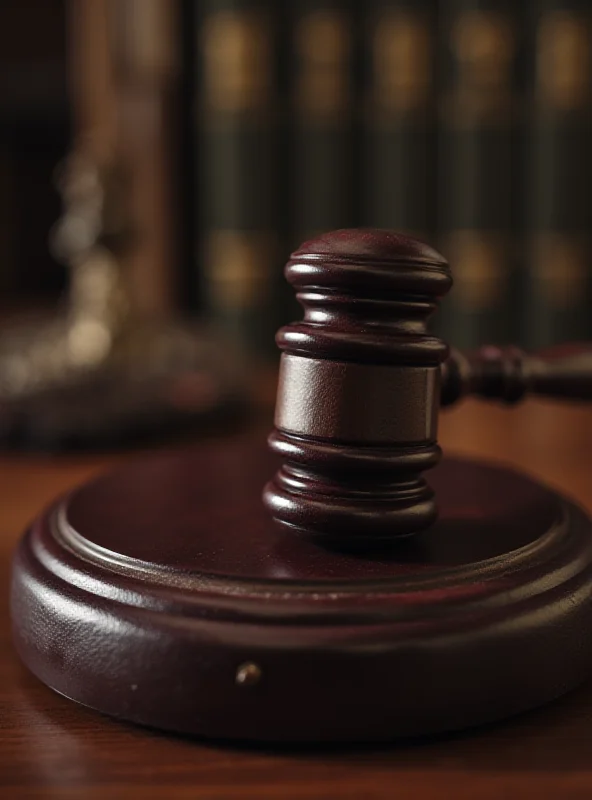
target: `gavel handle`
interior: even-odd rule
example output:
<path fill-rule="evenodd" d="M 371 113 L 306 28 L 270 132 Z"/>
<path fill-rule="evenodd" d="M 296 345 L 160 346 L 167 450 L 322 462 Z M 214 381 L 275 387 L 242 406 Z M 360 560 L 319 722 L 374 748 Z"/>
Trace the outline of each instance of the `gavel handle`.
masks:
<path fill-rule="evenodd" d="M 453 349 L 442 367 L 441 406 L 450 406 L 464 397 L 471 395 L 511 404 L 517 403 L 527 395 L 543 396 L 558 399 L 568 399 L 592 402 L 592 343 L 575 343 L 557 346 L 534 354 L 528 354 L 515 347 L 502 348 L 491 346 L 485 346 L 475 353 L 464 354 Z"/>

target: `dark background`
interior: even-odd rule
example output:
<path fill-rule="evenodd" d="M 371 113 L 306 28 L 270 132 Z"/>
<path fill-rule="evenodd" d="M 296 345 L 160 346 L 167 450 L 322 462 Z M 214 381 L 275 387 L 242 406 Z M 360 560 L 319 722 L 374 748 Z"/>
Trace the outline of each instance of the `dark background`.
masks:
<path fill-rule="evenodd" d="M 89 0 L 21 0 L 0 4 L 0 307 L 4 313 L 39 305 L 53 307 L 67 287 L 67 270 L 50 255 L 47 235 L 60 214 L 61 202 L 53 183 L 54 168 L 82 134 L 113 112 L 117 118 L 109 142 L 130 173 L 130 213 L 139 243 L 125 267 L 137 306 L 149 314 L 209 315 L 257 352 L 273 352 L 273 330 L 296 312 L 280 273 L 291 249 L 303 238 L 326 228 L 368 224 L 411 231 L 444 251 L 456 273 L 456 289 L 438 320 L 437 329 L 455 344 L 470 346 L 492 339 L 536 346 L 590 335 L 590 204 L 587 194 L 592 181 L 590 146 L 590 11 L 583 2 L 492 3 L 463 0 L 404 2 L 296 2 L 285 5 L 258 1 L 194 0 L 95 2 L 88 21 Z M 268 14 L 270 51 L 268 69 L 272 90 L 267 106 L 225 117 L 208 104 L 210 57 L 213 51 L 216 71 L 256 69 L 261 38 L 256 24 Z M 390 67 L 395 94 L 404 90 L 406 68 L 423 68 L 410 15 L 416 13 L 431 37 L 429 98 L 421 115 L 381 117 L 372 99 Z M 300 93 L 308 69 L 317 69 L 313 94 L 333 70 L 347 69 L 345 104 L 330 118 L 303 114 Z M 512 58 L 506 77 L 512 102 L 475 126 L 470 109 L 496 93 L 496 69 Z M 212 19 L 224 14 L 237 27 L 250 13 L 245 38 L 220 35 L 222 56 L 207 45 Z M 550 113 L 537 84 L 539 73 L 561 76 L 555 83 L 565 96 Z M 376 38 L 376 20 L 394 19 L 392 47 Z M 330 43 L 305 45 L 302 32 L 319 29 Z M 572 86 L 581 87 L 583 100 L 570 107 Z M 345 45 L 335 24 L 341 17 L 347 24 Z M 495 27 L 505 13 L 515 28 Z M 102 12 L 107 19 L 105 36 L 96 21 Z M 466 74 L 482 81 L 466 87 Z"/>

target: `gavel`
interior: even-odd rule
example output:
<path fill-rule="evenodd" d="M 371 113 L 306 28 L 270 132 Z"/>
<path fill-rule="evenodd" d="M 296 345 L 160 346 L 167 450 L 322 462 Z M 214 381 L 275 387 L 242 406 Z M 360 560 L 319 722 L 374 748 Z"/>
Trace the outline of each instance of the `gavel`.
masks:
<path fill-rule="evenodd" d="M 260 742 L 375 741 L 455 730 L 510 716 L 557 697 L 590 677 L 592 669 L 592 520 L 575 502 L 518 471 L 462 458 L 445 459 L 432 476 L 441 512 L 438 520 L 434 494 L 421 475 L 441 458 L 437 437 L 438 408 L 471 393 L 512 403 L 529 392 L 590 399 L 592 359 L 586 348 L 536 356 L 488 347 L 473 356 L 449 355 L 445 343 L 427 332 L 428 318 L 452 283 L 447 263 L 435 251 L 409 238 L 382 231 L 339 231 L 309 241 L 291 256 L 286 272 L 304 309 L 304 320 L 281 329 L 277 341 L 283 350 L 272 449 L 249 435 L 145 457 L 58 499 L 27 529 L 15 554 L 11 587 L 11 614 L 16 648 L 33 673 L 62 695 L 121 719 L 178 732 Z"/>
<path fill-rule="evenodd" d="M 264 489 L 263 500 L 276 522 L 303 536 L 330 547 L 360 550 L 383 547 L 432 525 L 438 513 L 434 495 L 421 473 L 436 465 L 442 454 L 437 442 L 438 410 L 470 394 L 511 404 L 529 395 L 592 400 L 592 346 L 566 345 L 529 355 L 516 348 L 484 347 L 474 354 L 461 354 L 427 331 L 428 320 L 453 283 L 447 261 L 431 247 L 400 234 L 384 230 L 358 229 L 333 231 L 303 244 L 291 257 L 284 272 L 304 310 L 304 320 L 283 327 L 275 338 L 282 351 L 274 429 L 268 440 L 272 450 L 283 458 L 283 465 Z"/>

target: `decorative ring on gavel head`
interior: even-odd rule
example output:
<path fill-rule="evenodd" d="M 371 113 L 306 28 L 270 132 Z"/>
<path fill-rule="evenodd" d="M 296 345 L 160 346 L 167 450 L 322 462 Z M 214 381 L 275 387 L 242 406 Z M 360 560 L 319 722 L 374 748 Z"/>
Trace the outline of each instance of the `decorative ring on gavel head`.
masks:
<path fill-rule="evenodd" d="M 304 309 L 304 320 L 281 328 L 276 339 L 282 353 L 274 430 L 269 439 L 271 448 L 283 457 L 285 463 L 264 491 L 264 502 L 277 522 L 317 541 L 336 547 L 368 548 L 419 531 L 435 520 L 436 508 L 432 492 L 420 474 L 436 464 L 440 456 L 437 438 L 441 364 L 447 353 L 447 345 L 427 332 L 426 325 L 439 299 L 451 287 L 451 276 L 445 259 L 427 245 L 393 232 L 374 230 L 341 230 L 307 241 L 293 254 L 284 271 Z"/>

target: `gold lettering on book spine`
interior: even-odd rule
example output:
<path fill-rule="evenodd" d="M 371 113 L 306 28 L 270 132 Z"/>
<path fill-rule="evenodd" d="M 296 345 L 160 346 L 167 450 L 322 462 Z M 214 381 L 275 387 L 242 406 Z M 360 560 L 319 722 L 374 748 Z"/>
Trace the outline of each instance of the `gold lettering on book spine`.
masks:
<path fill-rule="evenodd" d="M 223 311 L 255 307 L 267 298 L 268 292 L 273 254 L 273 246 L 272 237 L 264 232 L 254 231 L 216 230 L 210 236 L 206 245 L 205 265 L 209 281 L 211 306 L 215 309 Z"/>
<path fill-rule="evenodd" d="M 565 111 L 582 107 L 590 103 L 590 28 L 584 19 L 572 13 L 556 10 L 549 13 L 541 19 L 537 33 L 536 73 L 537 79 L 537 97 L 547 108 L 560 111 Z"/>
<path fill-rule="evenodd" d="M 202 28 L 201 43 L 203 50 L 204 88 L 206 109 L 222 113 L 243 113 L 265 109 L 270 101 L 273 73 L 271 31 L 268 19 L 262 14 L 226 11 L 209 15 Z"/>
<path fill-rule="evenodd" d="M 552 308 L 567 309 L 579 305 L 585 295 L 587 274 L 585 246 L 580 237 L 573 237 L 566 234 L 550 232 L 541 234 L 534 239 L 532 263 L 539 293 Z"/>
<path fill-rule="evenodd" d="M 506 239 L 500 234 L 470 230 L 459 230 L 449 235 L 443 249 L 452 264 L 455 286 L 455 295 L 465 309 L 473 311 L 482 311 L 497 305 L 503 295 L 507 278 L 507 269 L 508 249 Z"/>
<path fill-rule="evenodd" d="M 339 118 L 349 109 L 351 98 L 351 29 L 349 19 L 341 12 L 329 10 L 319 10 L 305 15 L 299 20 L 294 33 L 297 58 L 296 87 L 296 102 L 301 116 L 324 120 Z"/>
<path fill-rule="evenodd" d="M 512 108 L 512 93 L 514 62 L 516 51 L 516 38 L 510 19 L 497 11 L 472 11 L 458 16 L 452 27 L 450 37 L 450 47 L 455 59 L 456 80 L 453 95 L 447 109 L 452 116 L 452 121 L 458 124 L 474 123 L 494 119 L 501 123 L 508 121 L 508 113 Z"/>
<path fill-rule="evenodd" d="M 426 107 L 431 92 L 432 74 L 431 37 L 426 18 L 413 12 L 391 11 L 379 16 L 375 23 L 372 37 L 373 45 L 373 104 L 376 111 L 388 114 L 407 114 Z"/>

